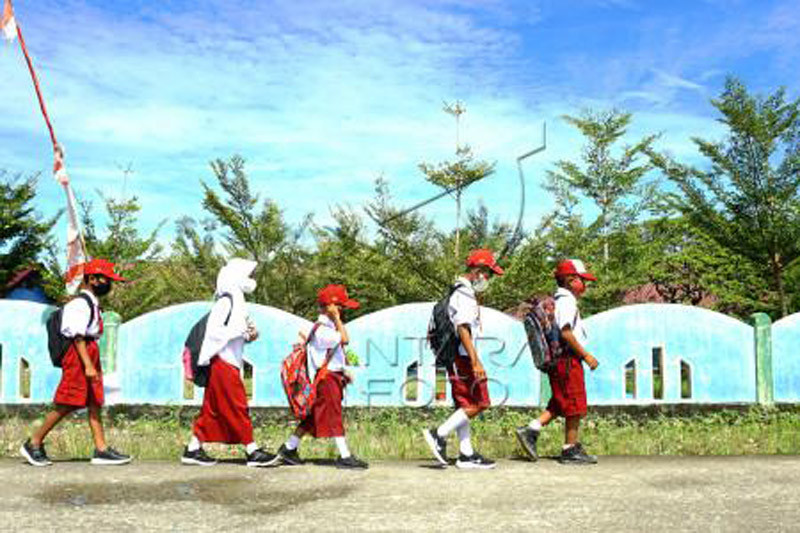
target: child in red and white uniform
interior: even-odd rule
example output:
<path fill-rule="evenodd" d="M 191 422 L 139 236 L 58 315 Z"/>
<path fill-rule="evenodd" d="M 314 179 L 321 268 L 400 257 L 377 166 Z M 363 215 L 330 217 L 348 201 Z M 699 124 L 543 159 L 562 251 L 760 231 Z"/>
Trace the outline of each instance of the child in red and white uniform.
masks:
<path fill-rule="evenodd" d="M 460 342 L 459 351 L 452 368 L 447 369 L 453 399 L 457 410 L 438 428 L 423 431 L 424 437 L 435 457 L 443 465 L 447 465 L 446 437 L 455 430 L 459 439 L 459 456 L 455 466 L 460 468 L 487 469 L 496 467 L 495 462 L 475 452 L 471 444 L 470 420 L 485 410 L 491 405 L 486 374 L 475 347 L 475 340 L 482 329 L 480 318 L 479 294 L 488 288 L 489 280 L 495 275 L 503 275 L 503 270 L 497 263 L 491 250 L 479 249 L 471 252 L 466 262 L 467 272 L 456 281 L 457 288 L 449 299 L 449 316 Z"/>
<path fill-rule="evenodd" d="M 299 424 L 294 433 L 280 448 L 278 452 L 285 464 L 292 465 L 303 464 L 297 451 L 303 435 L 309 434 L 316 438 L 333 438 L 340 454 L 334 465 L 339 468 L 358 469 L 368 469 L 368 464 L 352 455 L 347 445 L 342 415 L 342 403 L 344 389 L 348 382 L 345 372 L 346 359 L 344 346 L 349 343 L 349 337 L 342 320 L 343 309 L 359 309 L 359 303 L 348 296 L 345 285 L 329 285 L 318 292 L 317 300 L 320 310 L 320 314 L 311 332 L 307 347 L 310 370 L 314 376 L 318 372 L 324 372 L 317 384 L 316 397 L 309 416 Z"/>
<path fill-rule="evenodd" d="M 573 259 L 560 262 L 554 273 L 558 287 L 554 297 L 556 322 L 561 330 L 563 357 L 558 360 L 555 368 L 548 375 L 552 393 L 551 400 L 543 413 L 526 427 L 517 428 L 516 433 L 519 441 L 533 460 L 538 459 L 537 443 L 541 428 L 548 424 L 556 417 L 561 416 L 565 417 L 565 441 L 558 461 L 563 464 L 593 464 L 598 462 L 596 456 L 587 454 L 578 439 L 580 421 L 587 413 L 587 400 L 583 365 L 583 361 L 594 371 L 599 363 L 584 347 L 587 337 L 578 307 L 578 300 L 586 292 L 586 281 L 597 281 L 596 277 L 588 271 L 582 261 Z"/>
<path fill-rule="evenodd" d="M 249 413 L 247 396 L 241 375 L 244 345 L 257 339 L 258 333 L 246 313 L 245 293 L 251 293 L 256 287 L 256 281 L 250 277 L 256 266 L 256 262 L 234 257 L 218 273 L 216 293 L 219 297 L 213 306 L 208 319 L 205 336 L 198 359 L 198 366 L 210 365 L 209 380 L 205 390 L 201 411 L 194 424 L 192 437 L 181 459 L 182 464 L 208 466 L 216 464 L 216 460 L 207 455 L 202 447 L 202 443 L 211 442 L 245 445 L 247 455 L 246 464 L 251 467 L 274 466 L 280 459 L 258 447 L 253 438 L 253 428 Z M 231 298 L 221 296 L 227 293 Z"/>
<path fill-rule="evenodd" d="M 65 305 L 62 311 L 61 334 L 72 340 L 62 360 L 62 377 L 54 396 L 55 410 L 46 415 L 44 423 L 20 449 L 21 455 L 33 466 L 47 466 L 52 464 L 45 451 L 44 440 L 51 430 L 66 416 L 81 408 L 87 408 L 89 424 L 95 445 L 95 450 L 91 460 L 92 465 L 119 465 L 129 463 L 131 458 L 106 445 L 100 412 L 104 402 L 103 377 L 97 340 L 104 333 L 99 299 L 110 293 L 113 281 L 126 281 L 114 272 L 114 263 L 100 259 L 94 259 L 82 265 L 84 276 L 80 295 Z"/>

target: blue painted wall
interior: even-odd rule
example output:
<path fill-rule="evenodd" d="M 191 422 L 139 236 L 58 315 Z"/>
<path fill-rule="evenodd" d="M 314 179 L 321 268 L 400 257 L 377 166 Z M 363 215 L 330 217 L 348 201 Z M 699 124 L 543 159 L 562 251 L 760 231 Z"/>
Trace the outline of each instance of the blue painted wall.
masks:
<path fill-rule="evenodd" d="M 586 320 L 588 335 L 587 348 L 600 360 L 600 367 L 594 372 L 587 372 L 587 394 L 592 404 L 633 404 L 660 401 L 671 403 L 690 401 L 694 403 L 740 403 L 755 402 L 756 396 L 754 342 L 754 332 L 751 326 L 733 318 L 705 309 L 687 306 L 664 304 L 641 304 L 614 309 L 594 316 Z M 653 394 L 653 349 L 660 349 L 663 356 L 663 400 L 655 400 Z M 686 362 L 691 368 L 692 395 L 690 399 L 681 399 L 680 376 L 680 361 Z M 625 365 L 633 360 L 636 364 L 636 398 L 625 397 Z"/>
<path fill-rule="evenodd" d="M 772 352 L 774 388 L 774 398 L 776 402 L 800 402 L 800 312 L 773 323 L 772 334 L 773 348 Z"/>
<path fill-rule="evenodd" d="M 754 328 L 733 318 L 699 308 L 674 305 L 646 304 L 615 309 L 587 319 L 588 347 L 602 363 L 597 372 L 587 372 L 587 387 L 590 404 L 624 404 L 697 402 L 751 403 L 756 400 Z M 357 381 L 346 390 L 346 404 L 380 406 L 450 404 L 449 386 L 444 397 L 437 398 L 434 389 L 437 380 L 431 354 L 423 342 L 433 303 L 412 303 L 366 315 L 348 324 L 353 350 L 359 355 L 362 367 L 355 370 Z M 210 308 L 210 302 L 196 302 L 169 307 L 137 318 L 119 326 L 116 381 L 120 388 L 115 400 L 122 403 L 193 404 L 201 401 L 202 389 L 195 390 L 194 399 L 185 400 L 181 356 L 184 339 L 192 325 Z M 47 352 L 44 322 L 53 307 L 30 302 L 0 300 L 0 401 L 5 403 L 50 402 L 61 371 L 51 366 Z M 482 307 L 484 329 L 477 343 L 488 374 L 493 403 L 523 406 L 540 404 L 540 374 L 533 368 L 522 324 L 495 310 Z M 285 402 L 278 369 L 301 330 L 307 332 L 312 325 L 306 320 L 273 308 L 249 303 L 249 311 L 261 333 L 259 340 L 246 347 L 246 358 L 253 364 L 253 406 L 284 406 Z M 800 401 L 800 313 L 776 323 L 773 328 L 775 401 Z M 653 398 L 653 348 L 663 353 L 663 399 Z M 19 398 L 20 357 L 29 363 L 32 377 L 30 399 Z M 636 398 L 628 396 L 625 389 L 625 364 L 636 361 Z M 691 367 L 691 398 L 681 398 L 680 362 Z M 415 381 L 416 396 L 407 396 L 407 381 Z M 416 362 L 416 371 L 408 370 Z"/>

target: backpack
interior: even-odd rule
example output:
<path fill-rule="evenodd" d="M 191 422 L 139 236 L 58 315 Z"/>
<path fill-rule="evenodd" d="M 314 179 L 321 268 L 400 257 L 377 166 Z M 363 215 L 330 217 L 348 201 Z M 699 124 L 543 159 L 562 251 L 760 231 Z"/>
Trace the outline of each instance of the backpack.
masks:
<path fill-rule="evenodd" d="M 61 332 L 64 305 L 52 312 L 46 321 L 46 327 L 48 339 L 48 349 L 52 363 L 55 367 L 62 368 L 63 359 L 71 344 L 74 339 L 64 336 Z M 89 306 L 90 310 L 90 316 L 87 329 L 95 319 L 95 307 L 89 295 L 81 292 L 77 297 L 85 300 Z"/>
<path fill-rule="evenodd" d="M 194 384 L 200 387 L 206 387 L 208 383 L 210 371 L 210 365 L 199 366 L 197 364 L 207 328 L 207 324 L 210 314 L 210 312 L 205 315 L 193 326 L 188 335 L 185 342 L 183 356 L 185 366 L 187 371 L 192 370 L 189 377 Z M 227 297 L 231 302 L 231 308 L 224 323 L 227 326 L 233 310 L 233 299 L 231 293 L 222 293 L 217 300 Z"/>
<path fill-rule="evenodd" d="M 324 364 L 320 367 L 312 383 L 308 363 L 307 347 L 320 324 L 316 322 L 304 343 L 295 343 L 291 353 L 281 363 L 281 380 L 293 416 L 300 421 L 304 420 L 310 413 L 316 398 L 317 383 L 323 378 L 327 371 L 327 366 L 335 349 L 329 349 Z"/>
<path fill-rule="evenodd" d="M 449 303 L 450 299 L 457 289 L 465 285 L 462 283 L 457 283 L 451 287 L 447 295 L 435 304 L 429 323 L 427 334 L 428 343 L 435 356 L 435 363 L 437 367 L 451 368 L 458 353 L 460 342 L 449 316 Z"/>
<path fill-rule="evenodd" d="M 524 324 L 533 361 L 536 368 L 545 373 L 555 369 L 557 360 L 567 355 L 561 333 L 555 317 L 555 301 L 562 296 L 558 295 L 554 297 L 550 296 L 541 299 L 535 298 L 531 301 L 533 307 L 524 318 Z M 572 325 L 573 330 L 577 322 L 578 316 L 577 313 Z"/>

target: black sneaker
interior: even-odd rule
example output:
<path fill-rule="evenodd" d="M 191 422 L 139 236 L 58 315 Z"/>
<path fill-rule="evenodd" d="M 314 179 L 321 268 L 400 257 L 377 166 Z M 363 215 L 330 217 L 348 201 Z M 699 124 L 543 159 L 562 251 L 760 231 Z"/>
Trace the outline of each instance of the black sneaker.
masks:
<path fill-rule="evenodd" d="M 268 453 L 259 448 L 253 451 L 252 453 L 247 455 L 247 460 L 246 465 L 249 467 L 268 467 L 277 465 L 281 458 L 279 455 Z"/>
<path fill-rule="evenodd" d="M 563 450 L 558 460 L 559 463 L 564 464 L 575 464 L 579 465 L 588 464 L 596 464 L 598 461 L 597 456 L 587 454 L 583 448 L 582 443 L 576 443 L 575 445 Z"/>
<path fill-rule="evenodd" d="M 37 448 L 33 446 L 29 438 L 20 448 L 20 453 L 27 461 L 30 465 L 40 467 L 53 465 L 47 455 L 43 444 Z"/>
<path fill-rule="evenodd" d="M 346 458 L 339 457 L 334 463 L 337 468 L 344 469 L 368 469 L 368 463 L 359 459 L 352 455 Z"/>
<path fill-rule="evenodd" d="M 300 457 L 297 449 L 291 450 L 288 449 L 285 444 L 279 448 L 278 453 L 280 457 L 284 464 L 292 466 L 304 465 L 304 461 Z"/>
<path fill-rule="evenodd" d="M 123 465 L 131 462 L 131 457 L 117 451 L 110 447 L 102 452 L 96 449 L 90 461 L 92 465 Z"/>
<path fill-rule="evenodd" d="M 187 446 L 181 458 L 181 463 L 186 465 L 212 466 L 217 464 L 217 460 L 209 456 L 202 447 L 190 452 Z"/>
<path fill-rule="evenodd" d="M 532 461 L 537 461 L 538 459 L 537 443 L 540 432 L 534 430 L 528 426 L 516 428 L 516 435 L 519 442 L 522 447 L 528 454 Z"/>
<path fill-rule="evenodd" d="M 446 440 L 438 435 L 436 427 L 432 429 L 423 430 L 423 435 L 434 456 L 439 463 L 446 466 L 448 462 L 446 451 L 447 444 Z"/>
<path fill-rule="evenodd" d="M 457 467 L 463 469 L 492 469 L 496 467 L 496 463 L 492 460 L 484 457 L 477 453 L 473 453 L 470 457 L 463 454 L 460 454 L 456 464 Z"/>

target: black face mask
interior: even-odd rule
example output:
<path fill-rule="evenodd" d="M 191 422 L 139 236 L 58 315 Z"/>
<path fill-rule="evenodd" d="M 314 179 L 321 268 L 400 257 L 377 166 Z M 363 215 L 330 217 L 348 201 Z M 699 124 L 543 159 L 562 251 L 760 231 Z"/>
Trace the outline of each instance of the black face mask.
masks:
<path fill-rule="evenodd" d="M 107 295 L 110 291 L 112 286 L 110 282 L 106 281 L 106 282 L 97 284 L 92 286 L 93 291 L 96 296 L 101 297 Z"/>

